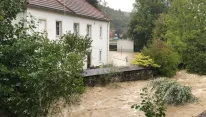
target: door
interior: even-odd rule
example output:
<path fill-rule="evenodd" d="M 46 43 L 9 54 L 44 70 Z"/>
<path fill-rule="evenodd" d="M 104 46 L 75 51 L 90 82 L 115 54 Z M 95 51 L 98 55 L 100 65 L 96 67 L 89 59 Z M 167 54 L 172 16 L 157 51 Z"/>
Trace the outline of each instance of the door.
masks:
<path fill-rule="evenodd" d="M 87 56 L 87 68 L 91 68 L 91 52 L 89 52 Z"/>

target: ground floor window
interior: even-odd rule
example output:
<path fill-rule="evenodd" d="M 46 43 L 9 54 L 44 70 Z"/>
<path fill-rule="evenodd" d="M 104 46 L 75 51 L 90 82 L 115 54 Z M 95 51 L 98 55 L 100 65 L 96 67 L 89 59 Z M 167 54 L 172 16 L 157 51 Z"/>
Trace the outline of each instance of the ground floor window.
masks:
<path fill-rule="evenodd" d="M 102 62 L 102 50 L 100 50 L 99 53 L 99 61 Z"/>

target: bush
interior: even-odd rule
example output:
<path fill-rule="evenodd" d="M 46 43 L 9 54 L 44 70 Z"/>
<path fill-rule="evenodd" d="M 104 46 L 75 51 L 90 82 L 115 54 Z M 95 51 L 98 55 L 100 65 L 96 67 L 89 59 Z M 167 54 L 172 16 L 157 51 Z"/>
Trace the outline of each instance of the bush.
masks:
<path fill-rule="evenodd" d="M 113 64 L 106 64 L 108 65 L 104 65 L 100 67 L 104 70 L 102 71 L 105 71 L 105 74 L 101 75 L 100 76 L 98 85 L 99 84 L 103 86 L 105 86 L 111 83 L 111 82 L 115 82 L 113 80 L 114 77 L 120 77 L 121 75 L 122 74 L 118 72 L 119 70 L 119 68 Z"/>
<path fill-rule="evenodd" d="M 157 79 L 151 82 L 150 87 L 151 85 L 153 92 L 154 90 L 154 95 L 161 95 L 163 96 L 163 100 L 168 104 L 177 105 L 181 104 L 190 103 L 196 101 L 197 98 L 191 93 L 191 87 L 185 86 L 180 85 L 177 81 L 166 78 L 160 78 L 158 79 Z"/>
<path fill-rule="evenodd" d="M 144 56 L 141 52 L 140 54 L 137 54 L 134 61 L 132 63 L 135 65 L 142 66 L 140 67 L 154 68 L 158 68 L 161 67 L 157 64 L 154 64 L 156 63 L 152 60 L 154 59 L 152 59 L 148 56 Z"/>
<path fill-rule="evenodd" d="M 144 47 L 144 49 L 142 51 L 143 55 L 148 56 L 149 56 L 154 60 L 156 64 L 160 65 L 159 69 L 158 67 L 158 72 L 162 75 L 164 76 L 171 77 L 175 75 L 177 70 L 178 70 L 178 66 L 180 62 L 179 56 L 178 53 L 174 52 L 173 48 L 165 43 L 164 41 L 158 40 L 153 40 L 151 44 L 148 45 L 148 47 Z"/>
<path fill-rule="evenodd" d="M 108 63 L 110 64 L 104 64 L 99 67 L 101 68 L 112 68 L 117 67 L 112 63 Z"/>
<path fill-rule="evenodd" d="M 54 105 L 60 100 L 65 101 L 65 105 L 69 105 L 77 101 L 76 95 L 80 94 L 84 91 L 84 87 L 83 80 L 80 74 L 82 70 L 84 57 L 86 56 L 91 44 L 91 40 L 89 38 L 79 37 L 75 35 L 71 34 L 66 34 L 60 39 L 56 41 L 50 41 L 39 33 L 33 32 L 35 33 L 29 34 L 27 32 L 27 26 L 26 28 L 23 21 L 13 29 L 12 33 L 9 38 L 5 37 L 4 39 L 0 40 L 0 104 L 0 111 L 8 112 L 14 114 L 11 116 L 26 117 L 38 117 L 47 116 L 50 109 L 57 110 Z"/>
<path fill-rule="evenodd" d="M 160 78 L 150 82 L 147 86 L 142 89 L 142 93 L 140 93 L 142 100 L 140 105 L 139 105 L 136 104 L 131 107 L 139 110 L 144 112 L 146 116 L 147 117 L 165 117 L 166 105 L 166 104 L 177 105 L 181 104 L 190 103 L 197 101 L 197 99 L 191 92 L 191 88 L 187 86 L 183 86 L 178 83 L 174 80 L 173 80 L 166 78 Z"/>
<path fill-rule="evenodd" d="M 185 50 L 184 48 L 183 54 L 183 58 L 184 62 L 186 65 L 186 67 L 189 72 L 196 73 L 203 75 L 206 75 L 206 66 L 205 68 L 206 64 L 206 44 L 205 37 L 206 39 L 206 34 L 204 34 L 205 32 L 201 34 L 200 35 L 199 37 L 195 39 L 191 39 L 186 41 L 187 45 Z"/>
<path fill-rule="evenodd" d="M 135 104 L 135 105 L 132 106 L 132 108 L 139 109 L 139 110 L 144 112 L 146 117 L 164 117 L 166 116 L 165 111 L 166 111 L 166 107 L 165 103 L 163 99 L 163 96 L 159 95 L 152 95 L 152 94 L 149 89 L 150 88 L 146 87 L 142 89 L 142 93 L 140 94 L 142 99 L 142 101 L 140 105 Z"/>

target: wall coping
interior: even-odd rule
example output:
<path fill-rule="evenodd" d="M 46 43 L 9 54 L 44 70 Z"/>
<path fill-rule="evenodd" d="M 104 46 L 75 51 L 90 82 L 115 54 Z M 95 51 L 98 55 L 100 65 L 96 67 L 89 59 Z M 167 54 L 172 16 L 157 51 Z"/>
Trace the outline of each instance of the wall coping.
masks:
<path fill-rule="evenodd" d="M 148 70 L 148 68 L 146 68 L 135 66 L 125 66 L 127 67 L 122 67 L 108 68 L 103 68 L 91 69 L 87 69 L 83 71 L 82 76 L 84 77 L 88 77 L 102 75 L 111 73 L 112 69 L 115 73 L 127 72 L 132 71 L 137 71 Z"/>

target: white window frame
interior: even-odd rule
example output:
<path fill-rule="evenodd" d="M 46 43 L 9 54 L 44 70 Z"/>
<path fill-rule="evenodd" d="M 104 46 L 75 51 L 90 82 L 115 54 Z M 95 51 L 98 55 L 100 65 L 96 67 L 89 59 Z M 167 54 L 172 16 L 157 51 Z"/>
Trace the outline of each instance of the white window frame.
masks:
<path fill-rule="evenodd" d="M 99 61 L 101 64 L 102 60 L 102 50 L 100 48 L 99 53 Z"/>
<path fill-rule="evenodd" d="M 73 33 L 77 35 L 80 35 L 80 24 L 78 23 L 74 23 L 73 26 Z M 77 29 L 75 29 L 75 25 L 77 25 Z"/>
<path fill-rule="evenodd" d="M 87 31 L 87 36 L 91 38 L 92 36 L 92 25 L 88 24 L 87 23 L 86 33 Z"/>
<path fill-rule="evenodd" d="M 56 37 L 58 37 L 62 36 L 62 21 L 56 21 L 56 29 L 55 27 L 56 31 Z M 57 23 L 59 23 L 59 27 L 58 25 L 59 29 L 59 33 L 58 31 L 59 34 L 57 34 Z"/>
<path fill-rule="evenodd" d="M 103 27 L 101 25 L 99 28 L 99 34 L 101 40 L 103 37 Z"/>

